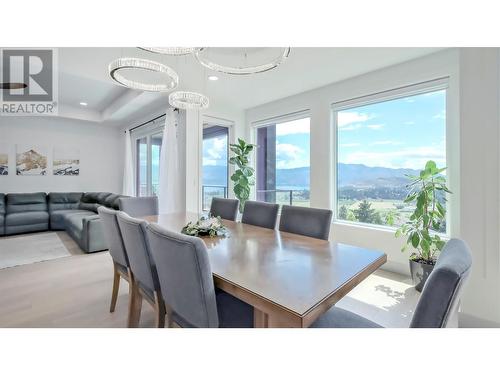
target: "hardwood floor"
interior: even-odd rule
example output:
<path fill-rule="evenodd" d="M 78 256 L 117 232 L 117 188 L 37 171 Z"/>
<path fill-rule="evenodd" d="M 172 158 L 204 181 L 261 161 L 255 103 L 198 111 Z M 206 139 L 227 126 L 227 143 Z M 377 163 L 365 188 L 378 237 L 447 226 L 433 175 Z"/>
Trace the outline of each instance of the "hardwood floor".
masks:
<path fill-rule="evenodd" d="M 69 250 L 74 256 L 0 270 L 0 327 L 117 327 L 126 328 L 127 322 L 128 286 L 126 282 L 121 282 L 115 313 L 109 313 L 113 278 L 113 268 L 112 261 L 108 252 L 103 252 L 91 254 L 84 254 L 72 240 L 65 233 L 61 232 L 61 238 Z M 144 304 L 141 316 L 140 327 L 154 327 L 154 312 L 148 304 Z"/>

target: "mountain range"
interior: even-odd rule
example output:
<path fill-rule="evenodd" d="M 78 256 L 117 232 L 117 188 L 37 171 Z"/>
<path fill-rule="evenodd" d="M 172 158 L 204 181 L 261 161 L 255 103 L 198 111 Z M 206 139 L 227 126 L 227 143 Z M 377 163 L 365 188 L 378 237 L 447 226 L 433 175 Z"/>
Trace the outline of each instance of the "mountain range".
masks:
<path fill-rule="evenodd" d="M 339 175 L 338 187 L 347 186 L 362 187 L 405 186 L 408 182 L 406 175 L 418 175 L 419 171 L 412 169 L 397 168 L 371 167 L 361 164 L 348 164 L 340 163 L 338 171 Z M 310 167 L 300 167 L 302 168 L 281 169 L 277 169 L 276 174 L 277 186 L 285 186 L 304 187 L 309 186 L 310 174 Z M 227 169 L 223 166 L 204 166 L 203 185 L 225 185 L 227 178 Z"/>

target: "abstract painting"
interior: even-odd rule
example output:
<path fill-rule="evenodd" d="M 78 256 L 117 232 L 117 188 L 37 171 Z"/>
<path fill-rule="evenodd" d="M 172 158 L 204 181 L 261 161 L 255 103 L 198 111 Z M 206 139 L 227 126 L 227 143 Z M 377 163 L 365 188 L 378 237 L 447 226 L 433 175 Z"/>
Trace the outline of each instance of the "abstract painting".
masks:
<path fill-rule="evenodd" d="M 54 147 L 53 164 L 53 175 L 78 176 L 79 174 L 79 167 L 80 161 L 79 150 L 75 149 L 59 147 Z"/>
<path fill-rule="evenodd" d="M 0 143 L 0 175 L 8 175 L 8 156 L 9 152 L 8 145 L 3 143 Z"/>
<path fill-rule="evenodd" d="M 16 175 L 46 175 L 47 171 L 47 152 L 46 148 L 42 146 L 22 145 L 16 145 Z"/>

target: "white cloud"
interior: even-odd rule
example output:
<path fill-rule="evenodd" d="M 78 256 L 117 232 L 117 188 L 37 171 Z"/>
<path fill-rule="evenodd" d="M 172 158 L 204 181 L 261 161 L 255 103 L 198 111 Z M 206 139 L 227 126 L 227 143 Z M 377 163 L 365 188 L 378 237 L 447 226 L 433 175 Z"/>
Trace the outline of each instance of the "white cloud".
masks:
<path fill-rule="evenodd" d="M 212 138 L 212 143 L 211 147 L 207 147 L 206 149 L 208 156 L 209 156 L 213 159 L 221 160 L 224 156 L 225 158 L 226 150 L 226 139 L 224 138 Z"/>
<path fill-rule="evenodd" d="M 341 147 L 356 147 L 361 146 L 361 143 L 343 143 L 345 144 L 340 144 Z"/>
<path fill-rule="evenodd" d="M 203 165 L 207 166 L 224 165 L 228 162 L 226 160 L 227 156 L 227 142 L 225 138 L 216 138 L 218 137 L 208 139 L 203 142 Z"/>
<path fill-rule="evenodd" d="M 296 120 L 278 124 L 276 126 L 276 135 L 279 136 L 294 134 L 306 134 L 310 132 L 310 121 L 308 117 L 303 119 Z"/>
<path fill-rule="evenodd" d="M 371 125 L 367 125 L 367 129 L 368 128 L 372 130 L 379 130 L 381 129 L 386 125 L 382 124 L 369 124 Z"/>
<path fill-rule="evenodd" d="M 433 116 L 434 119 L 446 119 L 446 112 L 447 111 L 443 110 L 441 112 Z"/>
<path fill-rule="evenodd" d="M 309 165 L 308 158 L 303 149 L 295 145 L 283 143 L 276 143 L 276 168 L 281 169 L 296 168 L 305 166 Z"/>
<path fill-rule="evenodd" d="M 406 125 L 413 125 L 416 123 L 413 121 L 407 121 L 402 124 Z"/>
<path fill-rule="evenodd" d="M 203 156 L 203 160 L 202 165 L 205 166 L 214 166 L 218 163 L 217 162 L 216 160 L 204 157 Z"/>
<path fill-rule="evenodd" d="M 371 145 L 401 145 L 402 143 L 403 142 L 389 140 L 386 140 L 382 141 L 376 141 L 371 143 Z"/>
<path fill-rule="evenodd" d="M 339 128 L 339 130 L 344 131 L 351 131 L 356 130 L 362 127 L 362 124 L 358 123 L 356 124 L 352 124 L 345 126 Z"/>
<path fill-rule="evenodd" d="M 353 164 L 362 164 L 374 167 L 403 168 L 422 169 L 427 160 L 434 160 L 439 165 L 445 166 L 446 162 L 444 146 L 442 145 L 437 145 L 435 146 L 412 147 L 396 151 L 386 151 L 378 152 L 372 151 L 364 152 L 362 151 L 345 154 L 341 161 L 339 162 Z"/>
<path fill-rule="evenodd" d="M 340 111 L 339 113 L 338 111 L 337 123 L 339 128 L 341 128 L 347 125 L 355 123 L 365 122 L 371 119 L 376 116 L 365 113 L 362 113 L 354 111 L 350 112 L 351 111 Z"/>

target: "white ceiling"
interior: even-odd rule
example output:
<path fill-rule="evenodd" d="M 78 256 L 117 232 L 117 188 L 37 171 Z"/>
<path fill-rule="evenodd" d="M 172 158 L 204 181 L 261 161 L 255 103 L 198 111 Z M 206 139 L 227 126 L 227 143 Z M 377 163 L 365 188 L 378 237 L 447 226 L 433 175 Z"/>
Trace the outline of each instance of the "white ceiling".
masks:
<path fill-rule="evenodd" d="M 151 59 L 168 64 L 179 74 L 180 82 L 179 89 L 204 92 L 210 99 L 211 106 L 217 108 L 229 107 L 235 110 L 242 110 L 375 70 L 436 52 L 438 48 L 306 48 L 298 47 L 292 48 L 289 58 L 276 69 L 264 73 L 245 76 L 226 75 L 213 72 L 202 67 L 193 56 L 170 57 L 151 53 L 135 48 L 59 48 L 59 93 L 60 115 L 100 122 L 111 125 L 123 125 L 144 117 L 166 105 L 168 94 L 160 93 L 147 93 L 118 86 L 108 76 L 108 63 L 119 57 L 133 56 Z M 242 53 L 242 48 L 218 48 L 211 51 L 212 57 L 216 56 L 223 59 L 228 56 L 233 60 L 237 60 Z M 277 48 L 260 48 L 249 51 L 260 58 L 266 53 L 270 56 L 276 56 Z M 219 81 L 207 81 L 207 75 L 218 75 Z M 87 107 L 80 106 L 80 102 L 88 103 Z"/>

